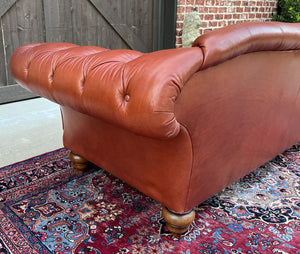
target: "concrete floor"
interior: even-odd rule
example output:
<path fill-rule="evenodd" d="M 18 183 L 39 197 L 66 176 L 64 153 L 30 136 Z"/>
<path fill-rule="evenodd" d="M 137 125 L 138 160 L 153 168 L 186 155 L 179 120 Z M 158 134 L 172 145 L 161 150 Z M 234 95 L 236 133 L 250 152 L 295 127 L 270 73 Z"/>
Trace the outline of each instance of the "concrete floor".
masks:
<path fill-rule="evenodd" d="M 17 162 L 63 147 L 62 138 L 62 126 L 59 105 L 42 98 L 38 98 L 24 101 L 0 105 L 0 167 L 2 167 Z"/>

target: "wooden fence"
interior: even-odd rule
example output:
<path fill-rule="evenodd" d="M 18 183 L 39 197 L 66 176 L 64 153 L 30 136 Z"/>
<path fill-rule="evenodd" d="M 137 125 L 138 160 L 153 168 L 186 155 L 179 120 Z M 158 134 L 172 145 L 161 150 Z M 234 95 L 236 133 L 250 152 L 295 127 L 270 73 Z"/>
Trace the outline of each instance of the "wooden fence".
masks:
<path fill-rule="evenodd" d="M 16 84 L 10 73 L 9 66 L 9 62 L 12 52 L 21 45 L 29 43 L 44 42 L 69 42 L 81 45 L 94 45 L 112 49 L 119 48 L 126 48 L 138 50 L 144 52 L 150 52 L 158 49 L 161 42 L 159 42 L 161 26 L 160 21 L 163 14 L 161 13 L 162 7 L 167 4 L 157 0 L 0 0 L 0 103 L 31 97 L 32 95 L 24 90 Z"/>

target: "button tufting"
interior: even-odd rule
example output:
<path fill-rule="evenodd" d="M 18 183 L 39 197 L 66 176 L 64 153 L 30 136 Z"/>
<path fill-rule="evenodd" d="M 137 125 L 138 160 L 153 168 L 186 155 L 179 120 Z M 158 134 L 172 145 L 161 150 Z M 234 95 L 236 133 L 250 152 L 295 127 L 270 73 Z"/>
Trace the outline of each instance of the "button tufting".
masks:
<path fill-rule="evenodd" d="M 130 99 L 130 97 L 127 93 L 124 98 L 127 103 Z"/>

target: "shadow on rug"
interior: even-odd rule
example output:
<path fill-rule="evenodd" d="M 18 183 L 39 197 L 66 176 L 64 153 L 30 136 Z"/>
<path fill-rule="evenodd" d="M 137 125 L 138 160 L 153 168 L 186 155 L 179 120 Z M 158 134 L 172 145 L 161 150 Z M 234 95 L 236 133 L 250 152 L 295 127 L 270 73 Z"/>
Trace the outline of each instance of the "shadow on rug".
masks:
<path fill-rule="evenodd" d="M 179 239 L 173 238 L 167 230 L 164 221 L 161 217 L 161 205 L 103 170 L 95 166 L 92 171 L 78 176 L 71 166 L 66 149 L 61 149 L 0 169 L 0 253 L 99 253 L 222 253 L 300 253 L 300 144 L 298 144 L 208 200 L 196 208 L 196 219 L 186 234 Z"/>

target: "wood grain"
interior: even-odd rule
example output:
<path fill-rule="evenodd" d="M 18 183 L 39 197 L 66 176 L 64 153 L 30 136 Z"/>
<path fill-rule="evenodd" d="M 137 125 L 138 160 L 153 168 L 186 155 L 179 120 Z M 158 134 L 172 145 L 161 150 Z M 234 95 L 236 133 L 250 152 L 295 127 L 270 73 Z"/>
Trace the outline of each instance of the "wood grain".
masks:
<path fill-rule="evenodd" d="M 14 50 L 20 46 L 28 43 L 47 42 L 69 42 L 81 45 L 92 45 L 112 49 L 117 49 L 121 48 L 138 50 L 144 52 L 150 52 L 157 49 L 158 7 L 157 1 L 147 0 L 66 0 L 0 0 L 0 87 L 11 86 L 17 84 L 10 73 L 9 64 L 10 58 Z M 5 94 L 14 100 L 20 95 L 18 90 L 18 96 L 12 96 L 16 89 L 12 88 L 11 92 Z"/>

